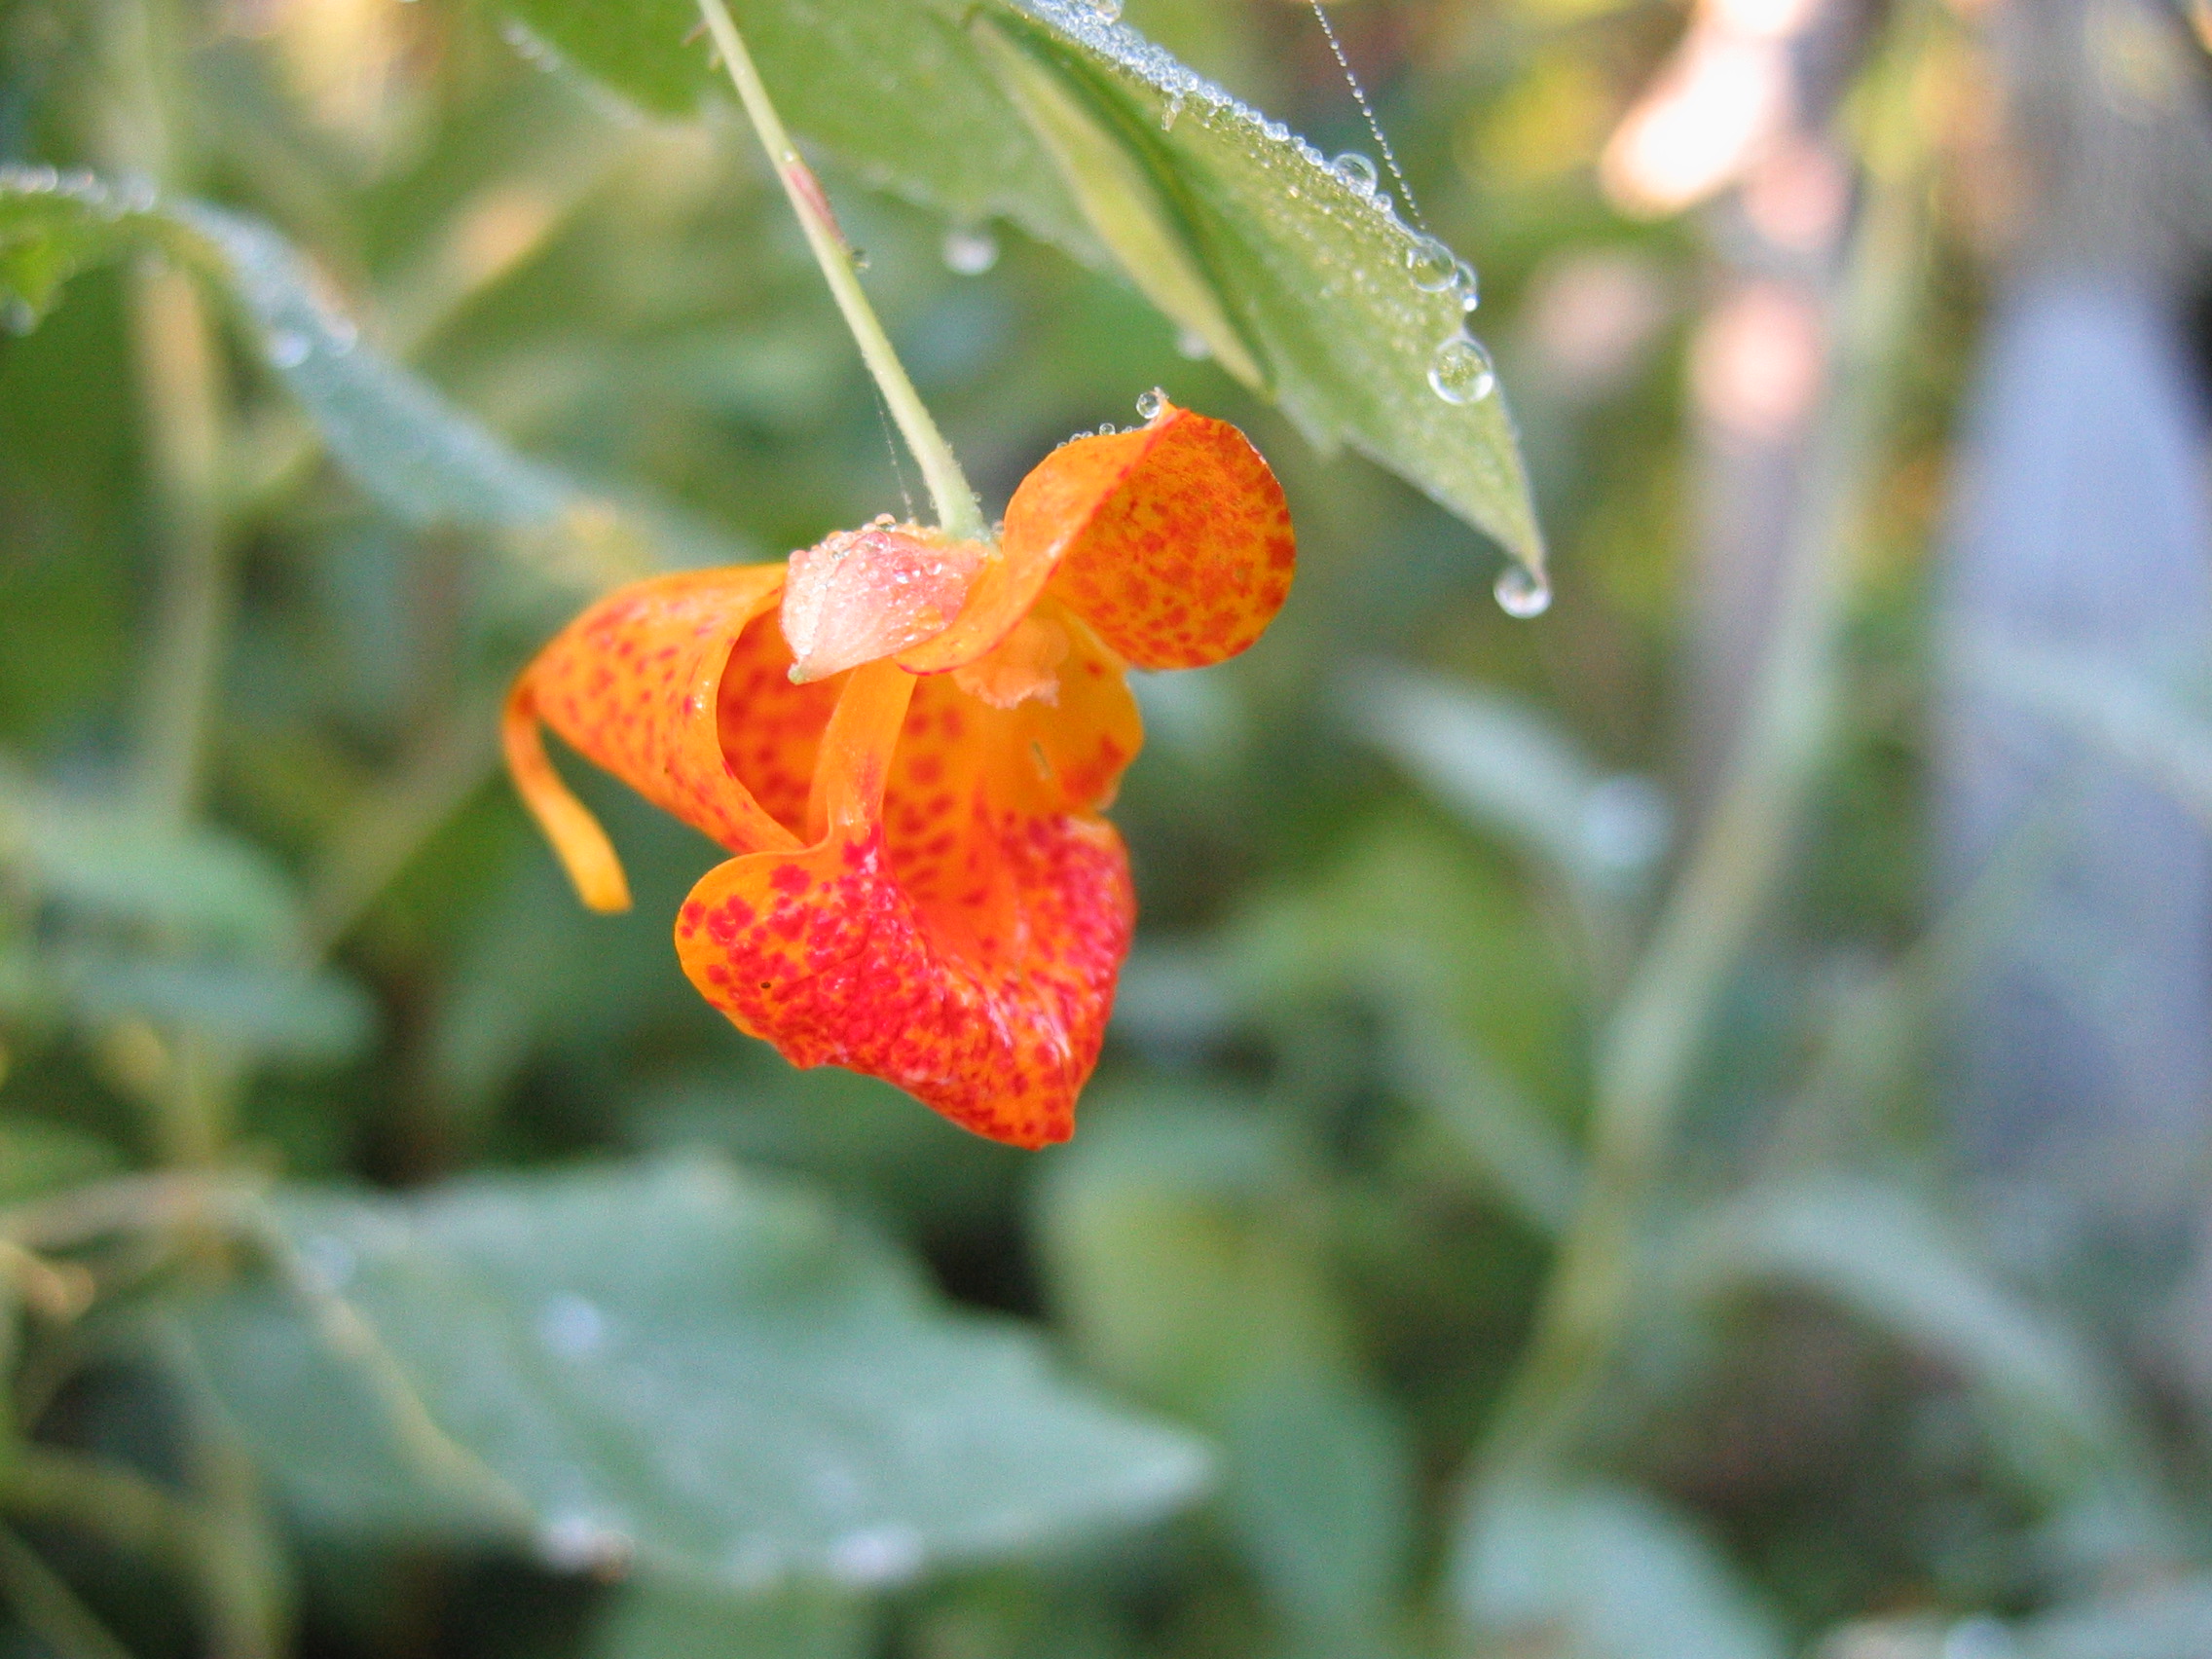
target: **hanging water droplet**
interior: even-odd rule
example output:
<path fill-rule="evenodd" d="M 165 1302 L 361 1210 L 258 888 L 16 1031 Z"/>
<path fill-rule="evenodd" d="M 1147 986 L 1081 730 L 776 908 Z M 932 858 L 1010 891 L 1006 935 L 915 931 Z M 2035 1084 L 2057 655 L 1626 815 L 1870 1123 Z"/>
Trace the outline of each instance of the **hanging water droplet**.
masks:
<path fill-rule="evenodd" d="M 946 233 L 941 245 L 941 257 L 948 270 L 960 276 L 979 276 L 993 269 L 1000 255 L 1000 246 L 994 235 L 984 227 L 955 227 Z"/>
<path fill-rule="evenodd" d="M 1471 313 L 1478 309 L 1480 301 L 1480 287 L 1476 270 L 1467 262 L 1459 259 L 1456 266 L 1454 285 L 1456 289 L 1463 313 Z"/>
<path fill-rule="evenodd" d="M 1456 405 L 1474 404 L 1491 395 L 1496 381 L 1490 355 L 1481 344 L 1461 331 L 1445 341 L 1438 349 L 1432 360 L 1427 377 L 1432 388 L 1441 399 Z"/>
<path fill-rule="evenodd" d="M 1552 591 L 1546 578 L 1540 573 L 1519 565 L 1511 565 L 1499 575 L 1493 587 L 1493 595 L 1498 606 L 1510 616 L 1517 619 L 1529 619 L 1542 614 L 1551 605 Z"/>
<path fill-rule="evenodd" d="M 1175 348 L 1179 355 L 1191 361 L 1202 361 L 1211 356 L 1211 349 L 1203 335 L 1195 329 L 1183 327 L 1178 329 Z"/>
<path fill-rule="evenodd" d="M 1162 388 L 1155 387 L 1139 396 L 1135 406 L 1140 417 L 1148 422 L 1158 419 L 1167 405 L 1168 400 Z"/>
<path fill-rule="evenodd" d="M 1373 198 L 1378 185 L 1379 173 L 1376 165 L 1371 158 L 1354 150 L 1338 156 L 1332 165 L 1332 170 L 1342 182 L 1362 197 Z"/>
<path fill-rule="evenodd" d="M 313 342 L 307 334 L 289 329 L 278 329 L 271 333 L 267 342 L 267 355 L 272 365 L 280 370 L 296 369 L 307 360 L 313 350 Z"/>
<path fill-rule="evenodd" d="M 1439 293 L 1455 288 L 1458 279 L 1458 261 L 1451 249 L 1439 240 L 1429 235 L 1416 238 L 1405 254 L 1405 261 L 1415 286 L 1422 292 Z"/>

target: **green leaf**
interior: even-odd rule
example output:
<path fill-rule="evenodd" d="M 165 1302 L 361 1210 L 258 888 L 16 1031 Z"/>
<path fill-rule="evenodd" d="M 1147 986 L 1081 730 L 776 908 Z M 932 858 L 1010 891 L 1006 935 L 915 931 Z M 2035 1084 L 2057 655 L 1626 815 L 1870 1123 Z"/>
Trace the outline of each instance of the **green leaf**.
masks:
<path fill-rule="evenodd" d="M 2004 1286 L 1926 1205 L 1903 1188 L 1872 1180 L 1834 1177 L 1761 1185 L 1709 1218 L 1684 1241 L 1678 1266 L 1690 1294 L 1704 1299 L 1739 1291 L 1748 1284 L 1782 1284 L 1821 1297 L 1955 1369 L 1973 1386 L 1997 1420 L 1996 1444 L 2047 1496 L 2103 1498 L 2139 1529 L 2157 1529 L 2149 1449 L 2130 1418 L 2121 1382 L 2076 1334 Z"/>
<path fill-rule="evenodd" d="M 61 905 L 78 917 L 265 956 L 285 955 L 297 947 L 299 911 L 288 878 L 250 843 L 205 829 L 171 829 L 103 801 L 70 800 L 8 777 L 0 802 L 0 870 L 6 870 L 35 901 Z"/>
<path fill-rule="evenodd" d="M 1515 436 L 1500 393 L 1450 402 L 1429 382 L 1441 347 L 1460 337 L 1465 313 L 1449 252 L 1407 225 L 1363 182 L 1082 0 L 740 0 L 730 7 L 789 125 L 848 160 L 867 179 L 965 221 L 1001 213 L 1086 258 L 1102 245 L 1149 300 L 1203 340 L 1231 372 L 1280 403 L 1318 445 L 1348 443 L 1389 467 L 1535 569 L 1544 557 Z M 501 0 L 533 39 L 653 111 L 689 110 L 714 81 L 688 0 Z"/>
<path fill-rule="evenodd" d="M 1643 1493 L 1596 1481 L 1569 1487 L 1502 1486 L 1481 1490 L 1463 1521 L 1452 1567 L 1454 1596 L 1468 1622 L 1531 1659 L 1781 1659 L 1788 1650 L 1773 1617 L 1756 1601 L 1719 1550 L 1680 1512 Z"/>
<path fill-rule="evenodd" d="M 375 1008 L 357 984 L 334 973 L 308 971 L 283 965 L 190 958 L 128 957 L 69 952 L 53 964 L 54 977 L 77 1019 L 98 1026 L 129 1017 L 200 1031 L 263 1058 L 312 1062 L 339 1062 L 359 1054 L 377 1029 Z"/>
<path fill-rule="evenodd" d="M 152 187 L 140 179 L 113 186 L 83 170 L 62 174 L 51 166 L 0 166 L 0 320 L 12 333 L 28 333 L 52 307 L 66 281 L 83 269 L 111 258 L 148 237 L 159 239 L 165 229 L 152 213 L 156 198 Z"/>
<path fill-rule="evenodd" d="M 872 1622 L 859 1599 L 843 1595 L 802 1592 L 761 1597 L 731 1597 L 648 1580 L 623 1586 L 594 1628 L 586 1649 L 587 1659 L 863 1659 L 874 1649 Z"/>
<path fill-rule="evenodd" d="M 1036 1551 L 1083 1529 L 1148 1519 L 1191 1496 L 1205 1468 L 1193 1442 L 1095 1402 L 1051 1376 L 1032 1338 L 1000 1322 L 950 1315 L 923 1288 L 915 1269 L 875 1237 L 839 1224 L 817 1198 L 704 1161 L 467 1181 L 416 1198 L 350 1198 L 294 1190 L 276 1203 L 290 1282 L 260 1280 L 203 1305 L 195 1319 L 201 1353 L 240 1425 L 308 1520 L 340 1532 L 443 1533 L 529 1543 L 552 1566 L 621 1566 L 698 1586 L 757 1594 L 805 1580 L 866 1588 L 908 1578 L 930 1566 Z"/>
<path fill-rule="evenodd" d="M 119 1172 L 124 1161 L 113 1146 L 98 1137 L 66 1124 L 18 1116 L 0 1120 L 0 1203 L 13 1203 Z"/>
<path fill-rule="evenodd" d="M 335 459 L 382 507 L 411 525 L 444 522 L 533 534 L 540 561 L 556 579 L 586 585 L 644 571 L 645 563 L 632 534 L 608 508 L 546 468 L 516 454 L 419 377 L 377 352 L 299 252 L 265 224 L 191 201 L 166 201 L 142 184 L 115 184 L 83 172 L 57 176 L 51 168 L 0 167 L 0 318 L 20 329 L 35 325 L 68 275 L 129 250 L 156 247 L 214 283 L 232 301 L 265 359 L 314 424 Z"/>
<path fill-rule="evenodd" d="M 1312 1651 L 1341 1659 L 1385 1650 L 1406 1582 L 1415 1498 L 1404 1426 L 1359 1373 L 1346 1324 L 1318 1250 L 1317 1181 L 1291 1138 L 1257 1110 L 1173 1095 L 1128 1106 L 1094 1100 L 1086 1135 L 1054 1163 L 1042 1195 L 1039 1232 L 1055 1302 L 1090 1363 L 1223 1437 L 1225 1503 L 1238 1540 L 1282 1619 Z"/>
<path fill-rule="evenodd" d="M 1440 799 L 1478 827 L 1495 832 L 1549 864 L 1596 899 L 1636 893 L 1666 849 L 1669 828 L 1667 805 L 1652 784 L 1632 774 L 1605 775 L 1590 762 L 1570 737 L 1534 709 L 1513 698 L 1484 692 L 1435 676 L 1375 666 L 1354 681 L 1350 708 L 1367 738 L 1398 760 Z"/>

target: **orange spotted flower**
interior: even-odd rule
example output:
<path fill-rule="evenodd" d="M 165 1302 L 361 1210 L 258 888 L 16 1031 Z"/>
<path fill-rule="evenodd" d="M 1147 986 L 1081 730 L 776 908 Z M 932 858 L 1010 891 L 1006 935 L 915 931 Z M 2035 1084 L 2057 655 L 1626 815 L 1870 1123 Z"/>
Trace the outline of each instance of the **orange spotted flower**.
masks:
<path fill-rule="evenodd" d="M 674 931 L 683 971 L 712 1005 L 800 1067 L 832 1063 L 888 1080 L 967 1129 L 1028 1148 L 1068 1138 L 1077 1094 L 1095 1064 L 1134 915 L 1124 843 L 1101 814 L 1143 738 L 1124 670 L 1193 668 L 1239 653 L 1256 640 L 1288 594 L 1295 547 L 1280 486 L 1235 427 L 1163 403 L 1144 427 L 1068 442 L 1022 480 L 995 547 L 883 519 L 773 564 L 672 574 L 618 590 L 575 620 L 518 677 L 502 727 L 511 774 L 589 906 L 626 908 L 627 883 L 606 835 L 547 763 L 537 722 L 736 855 L 706 873 L 682 906 Z"/>

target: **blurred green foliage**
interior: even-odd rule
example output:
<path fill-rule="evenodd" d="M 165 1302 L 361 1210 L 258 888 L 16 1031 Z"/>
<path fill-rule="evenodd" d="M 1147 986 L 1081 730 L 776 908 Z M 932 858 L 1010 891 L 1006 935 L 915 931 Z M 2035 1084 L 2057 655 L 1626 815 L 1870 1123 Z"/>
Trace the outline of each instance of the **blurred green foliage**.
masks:
<path fill-rule="evenodd" d="M 1434 230 L 1476 255 L 1560 589 L 1549 615 L 1515 623 L 1491 602 L 1497 554 L 1468 524 L 1529 535 L 1501 397 L 1456 438 L 1408 381 L 1399 294 L 1327 332 L 1312 271 L 1273 265 L 1268 169 L 1054 31 L 1061 7 L 988 9 L 1146 160 L 1145 234 L 1116 241 L 1002 84 L 963 84 L 907 38 L 959 40 L 960 6 L 739 5 L 826 176 L 898 347 L 989 506 L 1069 431 L 1128 417 L 1147 387 L 1245 426 L 1286 483 L 1303 561 L 1289 608 L 1248 657 L 1141 686 L 1151 742 L 1119 801 L 1145 916 L 1075 1142 L 1034 1157 L 968 1138 L 876 1083 L 791 1069 L 714 1016 L 677 971 L 668 919 L 712 852 L 601 777 L 576 776 L 630 866 L 634 912 L 584 913 L 495 770 L 495 712 L 509 675 L 588 594 L 648 567 L 769 558 L 891 508 L 913 485 L 789 214 L 670 0 L 0 0 L 0 1653 L 809 1657 L 1767 1659 L 1829 1639 L 1838 1654 L 2201 1653 L 2202 1451 L 2094 1334 L 2009 1286 L 1941 1182 L 1920 1030 L 1954 937 L 1925 931 L 1916 824 L 1919 571 L 1975 303 L 1972 250 L 1922 186 L 1944 158 L 1918 112 L 1975 73 L 1957 25 L 1899 9 L 1870 47 L 1862 132 L 1874 135 L 1833 432 L 1843 495 L 1726 810 L 1700 810 L 1669 758 L 1690 577 L 1681 340 L 1705 255 L 1688 229 L 1619 219 L 1595 188 L 1595 153 L 1673 37 L 1669 8 L 1608 0 L 1369 0 L 1336 15 Z M 1127 0 L 1126 20 L 1333 154 L 1366 133 L 1311 16 L 1279 0 Z M 1563 272 L 1624 272 L 1648 313 L 1593 380 L 1540 324 Z M 1375 226 L 1315 209 L 1307 251 L 1373 267 Z M 1467 518 L 1372 464 L 1301 436 L 1346 434 Z M 1148 269 L 1163 222 L 1193 264 Z"/>

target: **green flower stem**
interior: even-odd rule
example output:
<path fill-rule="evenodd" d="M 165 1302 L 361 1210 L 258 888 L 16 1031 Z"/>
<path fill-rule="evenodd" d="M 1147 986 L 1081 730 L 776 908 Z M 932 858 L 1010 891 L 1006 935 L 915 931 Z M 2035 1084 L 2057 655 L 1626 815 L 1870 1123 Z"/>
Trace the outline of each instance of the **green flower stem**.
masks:
<path fill-rule="evenodd" d="M 988 540 L 989 534 L 976 498 L 955 458 L 915 390 L 857 277 L 852 251 L 839 231 L 819 181 L 793 143 L 722 0 L 698 0 L 701 14 L 749 117 L 795 211 L 817 263 L 908 448 L 919 465 L 944 533 L 960 539 Z"/>
<path fill-rule="evenodd" d="M 1894 48 L 1869 88 L 1882 114 L 1867 154 L 1872 187 L 1839 302 L 1832 390 L 1813 451 L 1806 503 L 1794 523 L 1785 591 L 1756 694 L 1725 786 L 1622 996 L 1600 1048 L 1588 1178 L 1538 1309 L 1535 1331 L 1491 1433 L 1480 1474 L 1493 1481 L 1544 1471 L 1565 1457 L 1631 1326 L 1639 1294 L 1649 1285 L 1650 1201 L 1713 1014 L 1788 867 L 1807 791 L 1828 742 L 1837 693 L 1836 638 L 1865 501 L 1872 486 L 1921 270 L 1926 189 L 1918 150 L 1900 155 L 1894 133 L 1915 129 L 1894 106 L 1908 92 L 1929 28 L 1924 6 L 1909 9 Z"/>

